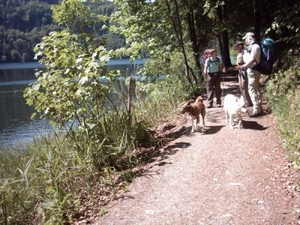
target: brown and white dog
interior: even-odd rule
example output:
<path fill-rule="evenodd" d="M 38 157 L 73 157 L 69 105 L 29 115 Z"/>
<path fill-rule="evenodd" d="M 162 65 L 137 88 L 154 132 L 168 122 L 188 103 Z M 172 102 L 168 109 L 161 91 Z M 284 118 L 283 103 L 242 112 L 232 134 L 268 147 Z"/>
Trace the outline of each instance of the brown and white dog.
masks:
<path fill-rule="evenodd" d="M 224 105 L 225 117 L 225 121 L 228 122 L 228 116 L 229 118 L 230 129 L 234 129 L 233 117 L 236 116 L 238 119 L 238 128 L 241 128 L 242 122 L 242 113 L 248 112 L 247 111 L 247 109 L 245 107 L 245 102 L 243 97 L 242 94 L 240 98 L 238 98 L 231 94 L 227 94 L 224 99 Z"/>
<path fill-rule="evenodd" d="M 182 114 L 187 113 L 190 115 L 192 122 L 192 128 L 191 133 L 193 133 L 195 129 L 197 124 L 200 124 L 200 115 L 201 115 L 203 123 L 203 128 L 205 128 L 205 121 L 206 109 L 204 103 L 203 105 L 203 100 L 201 96 L 199 96 L 195 101 L 191 100 L 190 100 L 182 106 L 181 111 Z M 194 122 L 195 118 L 196 120 L 196 125 Z"/>

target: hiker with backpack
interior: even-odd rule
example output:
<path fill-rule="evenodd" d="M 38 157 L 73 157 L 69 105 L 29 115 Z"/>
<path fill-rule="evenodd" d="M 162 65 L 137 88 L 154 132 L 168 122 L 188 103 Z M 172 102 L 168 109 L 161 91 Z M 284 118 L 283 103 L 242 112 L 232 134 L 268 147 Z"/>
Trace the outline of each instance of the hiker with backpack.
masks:
<path fill-rule="evenodd" d="M 242 95 L 243 95 L 245 100 L 246 106 L 252 106 L 252 102 L 248 91 L 248 80 L 247 76 L 246 71 L 244 68 L 243 70 L 239 70 L 238 77 L 240 91 Z M 236 61 L 236 65 L 243 65 L 244 63 L 243 59 L 243 55 L 246 50 L 244 47 L 244 42 L 242 41 L 237 41 L 234 46 L 238 53 Z"/>
<path fill-rule="evenodd" d="M 223 65 L 220 58 L 217 55 L 217 50 L 215 49 L 210 49 L 209 54 L 211 55 L 205 60 L 204 69 L 204 74 L 206 74 L 207 86 L 207 92 L 208 100 L 207 98 L 208 103 L 207 108 L 211 108 L 213 107 L 213 103 L 214 93 L 216 96 L 216 102 L 218 107 L 221 107 L 221 72 L 223 68 Z"/>
<path fill-rule="evenodd" d="M 248 80 L 248 89 L 249 93 L 253 106 L 253 110 L 251 114 L 248 115 L 251 117 L 256 117 L 262 115 L 262 105 L 261 92 L 260 75 L 261 77 L 260 68 L 261 54 L 261 50 L 260 46 L 256 43 L 255 42 L 255 37 L 254 33 L 250 32 L 249 32 L 242 38 L 244 39 L 247 46 L 246 50 L 243 55 L 244 64 L 242 65 L 237 65 L 236 69 L 241 70 L 246 69 L 246 72 Z"/>

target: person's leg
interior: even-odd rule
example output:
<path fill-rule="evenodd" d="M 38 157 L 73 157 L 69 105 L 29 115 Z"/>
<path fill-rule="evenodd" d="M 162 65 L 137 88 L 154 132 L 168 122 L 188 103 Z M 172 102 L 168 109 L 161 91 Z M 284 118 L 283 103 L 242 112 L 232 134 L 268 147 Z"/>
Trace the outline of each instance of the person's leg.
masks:
<path fill-rule="evenodd" d="M 249 94 L 248 87 L 248 79 L 245 71 L 243 71 L 244 75 L 243 73 L 243 87 L 244 87 L 243 91 L 244 91 L 243 93 L 246 103 L 247 106 L 251 106 L 253 105 Z"/>
<path fill-rule="evenodd" d="M 251 106 L 253 105 L 249 94 L 248 87 L 248 79 L 247 76 L 245 80 L 244 78 L 244 94 L 247 104 L 247 106 Z"/>
<path fill-rule="evenodd" d="M 257 107 L 257 111 L 258 113 L 262 113 L 262 106 L 261 91 L 261 86 L 260 79 L 261 75 L 259 71 L 254 71 L 255 79 L 255 83 L 254 87 L 256 95 L 258 100 Z"/>
<path fill-rule="evenodd" d="M 221 74 L 216 74 L 218 75 L 214 75 L 215 77 L 214 83 L 215 87 L 217 105 L 220 106 L 221 106 L 221 91 L 222 93 L 221 88 Z"/>
<path fill-rule="evenodd" d="M 238 81 L 241 94 L 244 95 L 244 90 L 245 86 L 244 85 L 244 81 L 242 71 L 239 71 L 238 76 Z"/>
<path fill-rule="evenodd" d="M 259 81 L 260 73 L 257 71 L 252 71 L 248 73 L 247 72 L 248 78 L 248 91 L 253 104 L 253 110 L 251 116 L 254 116 L 260 113 L 261 113 L 261 109 L 260 90 L 260 85 Z"/>
<path fill-rule="evenodd" d="M 207 98 L 208 96 L 207 103 L 208 101 L 207 106 L 208 107 L 212 107 L 213 103 L 214 92 L 213 85 L 213 76 L 212 78 L 213 74 L 212 76 L 208 75 L 207 78 Z"/>

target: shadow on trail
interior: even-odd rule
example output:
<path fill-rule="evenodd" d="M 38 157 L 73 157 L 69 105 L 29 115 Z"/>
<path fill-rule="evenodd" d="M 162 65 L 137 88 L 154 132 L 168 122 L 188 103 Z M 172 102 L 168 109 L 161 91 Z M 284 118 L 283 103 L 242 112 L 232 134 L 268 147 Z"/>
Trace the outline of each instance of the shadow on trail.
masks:
<path fill-rule="evenodd" d="M 179 148 L 184 149 L 182 148 L 186 148 L 190 146 L 191 146 L 191 144 L 187 142 L 176 142 L 175 144 L 167 146 L 168 147 L 164 148 L 164 153 L 167 153 L 169 155 L 175 154 L 178 150 L 177 149 Z"/>
<path fill-rule="evenodd" d="M 155 146 L 143 148 L 141 148 L 139 153 L 137 157 L 142 164 L 154 163 L 152 162 L 158 161 L 160 166 L 167 164 L 161 161 L 165 159 L 166 159 L 171 155 L 175 155 L 179 148 L 186 148 L 190 146 L 190 143 L 182 142 L 177 142 L 171 145 L 166 145 L 170 142 L 175 140 L 179 138 L 187 132 L 187 128 L 184 126 L 182 127 L 178 130 L 173 130 L 176 126 L 171 124 L 167 124 L 163 129 L 163 133 L 164 131 L 166 133 L 162 136 L 157 138 Z M 154 164 L 157 165 L 159 164 Z"/>
<path fill-rule="evenodd" d="M 266 127 L 261 125 L 255 121 L 249 121 L 243 120 L 243 128 L 246 129 L 260 130 L 264 130 L 268 128 Z"/>
<path fill-rule="evenodd" d="M 168 164 L 162 161 L 166 159 L 171 155 L 172 155 L 176 154 L 179 150 L 180 149 L 189 148 L 187 147 L 191 146 L 191 143 L 185 142 L 177 142 L 173 144 L 166 147 L 162 149 L 160 157 L 160 163 L 156 165 L 162 166 L 162 165 Z"/>
<path fill-rule="evenodd" d="M 206 120 L 211 122 L 214 123 L 219 123 L 223 120 L 225 120 L 225 117 L 223 107 L 222 108 L 218 108 L 212 109 L 207 110 Z"/>
<path fill-rule="evenodd" d="M 224 127 L 226 126 L 221 125 L 219 126 L 212 126 L 206 127 L 206 128 L 203 132 L 204 135 L 209 135 L 214 134 L 218 132 Z"/>
<path fill-rule="evenodd" d="M 172 132 L 171 132 L 165 136 L 167 137 L 165 138 L 176 139 L 182 136 L 186 131 L 186 127 L 183 126 L 180 130 Z M 172 128 L 173 128 L 176 126 L 174 125 Z"/>
<path fill-rule="evenodd" d="M 149 157 L 147 161 L 148 163 L 152 162 L 156 162 L 149 167 L 149 169 L 154 167 L 156 166 L 160 166 L 158 167 L 164 166 L 167 164 L 172 164 L 172 162 L 170 162 L 164 161 L 169 158 L 170 155 L 172 155 L 176 154 L 179 150 L 180 149 L 187 148 L 192 145 L 190 144 L 192 143 L 184 142 L 177 142 L 173 144 L 159 150 L 158 148 L 152 150 L 157 154 L 152 154 L 150 158 Z M 144 171 L 144 172 L 139 174 L 138 176 L 152 177 L 154 175 L 158 175 L 159 173 L 158 171 L 154 171 L 148 172 L 150 171 Z"/>

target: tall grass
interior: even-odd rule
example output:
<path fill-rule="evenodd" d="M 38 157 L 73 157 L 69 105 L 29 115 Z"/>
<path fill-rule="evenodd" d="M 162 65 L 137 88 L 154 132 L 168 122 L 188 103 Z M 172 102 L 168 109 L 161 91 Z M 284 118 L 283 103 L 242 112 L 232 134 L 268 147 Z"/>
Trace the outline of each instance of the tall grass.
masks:
<path fill-rule="evenodd" d="M 289 60 L 288 58 L 285 60 L 293 62 L 286 70 L 280 70 L 277 74 L 272 74 L 272 78 L 267 82 L 267 97 L 270 104 L 272 108 L 272 112 L 275 118 L 276 122 L 277 128 L 281 135 L 284 140 L 284 146 L 286 147 L 288 154 L 296 167 L 299 167 L 300 163 L 300 115 L 299 111 L 300 105 L 300 72 L 299 67 L 300 63 L 296 60 Z M 292 59 L 296 59 L 293 55 Z"/>
<path fill-rule="evenodd" d="M 138 83 L 136 90 L 136 95 L 132 100 L 132 113 L 128 114 L 128 110 L 121 110 L 99 115 L 99 122 L 91 128 L 86 127 L 82 130 L 77 131 L 71 130 L 67 133 L 56 132 L 52 134 L 36 140 L 29 144 L 8 149 L 1 149 L 0 154 L 0 224 L 60 224 L 90 218 L 95 215 L 105 213 L 102 207 L 106 204 L 115 193 L 121 190 L 126 190 L 126 186 L 141 171 L 139 170 L 143 157 L 140 148 L 154 146 L 158 142 L 150 128 L 160 124 L 171 115 L 178 114 L 178 107 L 184 98 L 182 80 L 167 79 L 156 83 Z"/>

